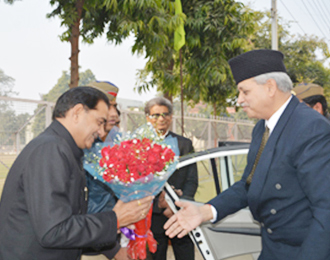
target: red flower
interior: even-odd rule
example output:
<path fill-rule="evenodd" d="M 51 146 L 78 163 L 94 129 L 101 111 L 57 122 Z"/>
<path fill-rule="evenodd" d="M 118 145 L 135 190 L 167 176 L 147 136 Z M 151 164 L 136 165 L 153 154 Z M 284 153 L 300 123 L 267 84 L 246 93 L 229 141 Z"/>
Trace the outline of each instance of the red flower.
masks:
<path fill-rule="evenodd" d="M 173 161 L 175 155 L 173 151 L 169 148 L 153 142 L 147 138 L 143 138 L 142 140 L 138 139 L 132 139 L 121 142 L 120 145 L 116 145 L 112 147 L 104 147 L 101 152 L 102 157 L 100 161 L 100 166 L 106 169 L 103 175 L 105 181 L 109 182 L 116 178 L 125 183 L 133 182 L 138 179 L 148 175 L 163 171 L 167 163 Z"/>

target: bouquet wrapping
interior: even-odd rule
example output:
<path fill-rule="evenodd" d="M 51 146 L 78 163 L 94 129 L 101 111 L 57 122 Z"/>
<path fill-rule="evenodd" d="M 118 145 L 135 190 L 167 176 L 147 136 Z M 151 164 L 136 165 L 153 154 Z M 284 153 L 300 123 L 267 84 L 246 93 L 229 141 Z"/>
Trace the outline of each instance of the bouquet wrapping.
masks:
<path fill-rule="evenodd" d="M 142 198 L 151 195 L 157 195 L 163 188 L 167 180 L 176 169 L 178 150 L 177 139 L 170 136 L 165 138 L 159 137 L 153 128 L 149 123 L 139 128 L 132 134 L 121 135 L 116 138 L 111 146 L 107 143 L 99 144 L 97 151 L 85 157 L 84 162 L 84 168 L 88 170 L 95 178 L 101 181 L 110 187 L 118 198 L 125 202 Z M 133 231 L 126 228 L 121 229 L 124 234 L 130 239 L 128 246 L 128 254 L 133 259 L 146 259 L 146 245 L 148 245 L 150 252 L 155 252 L 157 247 L 156 243 L 150 230 L 151 222 L 152 206 L 145 219 L 135 223 L 135 230 Z"/>

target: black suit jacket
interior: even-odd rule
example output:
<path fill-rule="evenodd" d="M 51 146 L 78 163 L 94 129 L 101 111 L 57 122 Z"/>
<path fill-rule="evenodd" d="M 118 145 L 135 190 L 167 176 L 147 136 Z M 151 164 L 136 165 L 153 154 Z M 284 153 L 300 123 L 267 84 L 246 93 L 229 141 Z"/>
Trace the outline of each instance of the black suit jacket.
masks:
<path fill-rule="evenodd" d="M 181 189 L 183 193 L 181 198 L 193 200 L 198 186 L 198 180 L 197 167 L 196 163 L 191 165 L 187 166 L 175 171 L 169 179 L 168 182 L 171 185 L 175 187 L 175 189 Z M 156 197 L 154 204 L 152 219 L 152 225 L 151 230 L 155 233 L 163 233 L 164 231 L 163 226 L 168 218 L 163 215 L 163 209 L 158 209 L 158 201 Z M 170 135 L 177 138 L 180 156 L 195 152 L 191 140 L 182 136 L 176 134 L 170 131 L 169 134 Z"/>
<path fill-rule="evenodd" d="M 81 159 L 83 154 L 82 150 L 78 148 L 71 135 L 56 119 L 43 133 L 29 143 L 20 154 L 9 171 L 4 188 L 0 204 L 0 259 L 11 260 L 31 260 L 42 259 L 67 260 L 80 259 L 81 251 L 83 247 L 101 247 L 114 244 L 117 236 L 117 219 L 114 211 L 95 214 L 86 214 L 87 204 L 85 172 L 82 167 Z"/>

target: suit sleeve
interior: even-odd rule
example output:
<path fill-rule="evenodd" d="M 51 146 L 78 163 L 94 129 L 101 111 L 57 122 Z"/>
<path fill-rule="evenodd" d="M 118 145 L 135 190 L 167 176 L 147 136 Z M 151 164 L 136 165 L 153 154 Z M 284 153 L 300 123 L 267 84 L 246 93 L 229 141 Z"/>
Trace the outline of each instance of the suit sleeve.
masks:
<path fill-rule="evenodd" d="M 226 190 L 208 202 L 207 204 L 214 206 L 217 212 L 217 217 L 215 221 L 216 222 L 222 219 L 228 215 L 232 214 L 248 206 L 247 193 L 246 180 L 251 171 L 256 155 L 258 148 L 258 144 L 262 136 L 262 132 L 260 129 L 264 123 L 264 121 L 259 121 L 253 130 L 252 135 L 252 140 L 251 144 L 247 158 L 247 166 L 245 167 L 243 175 L 240 181 L 237 182 Z"/>
<path fill-rule="evenodd" d="M 247 207 L 248 206 L 247 195 L 246 182 L 246 178 L 244 177 L 244 173 L 243 178 L 228 189 L 221 193 L 217 196 L 208 202 L 207 204 L 210 204 L 215 207 L 215 208 L 217 212 L 217 217 L 215 221 L 216 222 L 220 220 L 230 214 L 232 214 L 243 208 Z"/>
<path fill-rule="evenodd" d="M 330 248 L 329 244 L 330 238 L 330 167 L 330 135 L 329 126 L 324 127 L 325 121 L 321 121 L 320 124 L 316 123 L 309 125 L 308 130 L 298 135 L 296 143 L 302 144 L 297 147 L 293 154 L 293 158 L 294 165 L 297 169 L 299 184 L 306 195 L 310 203 L 310 208 L 312 212 L 312 221 L 309 230 L 308 235 L 305 239 L 301 247 L 300 253 L 297 259 L 305 260 L 312 259 L 316 260 L 320 259 L 330 259 Z"/>
<path fill-rule="evenodd" d="M 89 247 L 101 247 L 115 244 L 117 233 L 117 219 L 114 211 L 101 213 L 84 215 L 81 211 L 84 198 L 84 176 L 82 172 L 78 170 L 75 159 L 67 152 L 68 148 L 51 142 L 37 147 L 29 158 L 29 162 L 23 175 L 23 186 L 25 190 L 27 207 L 29 212 L 31 223 L 36 233 L 36 236 L 39 242 L 43 247 L 58 248 Z"/>

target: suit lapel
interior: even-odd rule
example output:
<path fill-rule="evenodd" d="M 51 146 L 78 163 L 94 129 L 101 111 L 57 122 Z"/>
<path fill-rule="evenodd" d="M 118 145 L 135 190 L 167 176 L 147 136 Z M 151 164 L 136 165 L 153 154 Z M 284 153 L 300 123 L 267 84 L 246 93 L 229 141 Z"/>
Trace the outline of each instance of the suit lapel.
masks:
<path fill-rule="evenodd" d="M 269 173 L 270 166 L 272 162 L 274 154 L 276 151 L 276 146 L 293 112 L 299 103 L 299 101 L 294 95 L 291 100 L 281 116 L 269 138 L 267 143 L 260 158 L 259 162 L 255 170 L 254 176 L 251 184 L 249 188 L 248 196 L 249 206 L 252 212 L 255 213 L 259 204 L 261 197 L 262 192 Z M 260 145 L 261 140 L 258 140 Z"/>

